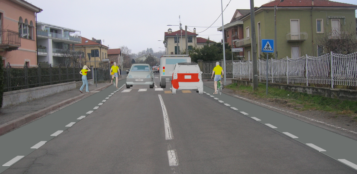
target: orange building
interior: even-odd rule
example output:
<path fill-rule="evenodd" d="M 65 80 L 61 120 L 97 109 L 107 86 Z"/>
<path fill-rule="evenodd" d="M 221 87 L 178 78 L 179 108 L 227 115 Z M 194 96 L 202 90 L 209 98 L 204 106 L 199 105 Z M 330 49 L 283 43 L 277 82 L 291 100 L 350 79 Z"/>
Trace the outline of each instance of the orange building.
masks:
<path fill-rule="evenodd" d="M 37 57 L 36 34 L 36 24 L 37 14 L 43 10 L 24 0 L 0 0 L 0 56 L 2 56 L 2 60 L 4 65 L 9 63 L 11 67 L 20 68 L 26 63 L 28 67 L 37 67 Z"/>

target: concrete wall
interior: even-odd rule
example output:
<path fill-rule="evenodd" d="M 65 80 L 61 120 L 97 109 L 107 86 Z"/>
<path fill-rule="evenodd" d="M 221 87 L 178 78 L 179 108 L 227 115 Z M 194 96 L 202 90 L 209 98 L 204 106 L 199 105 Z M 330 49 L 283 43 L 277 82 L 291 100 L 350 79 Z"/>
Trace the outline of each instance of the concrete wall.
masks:
<path fill-rule="evenodd" d="M 350 100 L 357 101 L 357 91 L 355 90 L 340 89 L 322 88 L 318 87 L 298 86 L 282 84 L 269 83 L 269 86 L 272 87 L 278 88 L 294 92 L 298 92 L 315 95 L 318 95 L 326 97 L 344 100 Z M 232 79 L 232 83 L 236 83 L 240 85 L 252 86 L 253 85 L 251 81 L 245 80 Z"/>
<path fill-rule="evenodd" d="M 20 90 L 5 92 L 4 91 L 3 98 L 3 108 L 13 105 L 19 104 L 24 102 L 28 102 L 32 100 L 48 96 L 57 93 L 77 88 L 79 88 L 82 84 L 81 80 L 76 82 L 75 81 L 73 82 L 63 83 L 59 84 L 43 86 L 39 87 Z M 93 85 L 94 84 L 93 79 L 89 80 L 88 81 L 89 85 Z"/>

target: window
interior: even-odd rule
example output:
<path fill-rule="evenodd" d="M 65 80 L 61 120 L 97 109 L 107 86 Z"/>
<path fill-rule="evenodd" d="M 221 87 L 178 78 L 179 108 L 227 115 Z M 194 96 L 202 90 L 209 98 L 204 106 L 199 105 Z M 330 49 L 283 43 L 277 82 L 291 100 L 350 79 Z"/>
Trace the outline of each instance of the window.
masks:
<path fill-rule="evenodd" d="M 25 65 L 28 69 L 29 67 L 29 62 L 27 61 L 26 60 Z"/>
<path fill-rule="evenodd" d="M 175 46 L 175 54 L 179 54 L 180 47 L 179 46 Z"/>
<path fill-rule="evenodd" d="M 323 29 L 323 19 L 317 19 L 316 22 L 316 32 L 319 33 L 323 33 L 324 32 Z"/>
<path fill-rule="evenodd" d="M 290 28 L 291 40 L 299 40 L 300 38 L 300 26 L 299 19 L 291 19 L 290 22 Z"/>
<path fill-rule="evenodd" d="M 291 47 L 291 58 L 299 58 L 300 56 L 300 52 L 299 47 Z"/>
<path fill-rule="evenodd" d="M 33 35 L 33 31 L 34 27 L 33 28 L 33 23 L 34 22 L 30 21 L 29 32 L 29 39 L 33 40 L 34 39 Z"/>
<path fill-rule="evenodd" d="M 339 35 L 340 37 L 340 20 L 338 19 L 331 19 L 332 34 L 332 36 L 338 37 Z"/>
<path fill-rule="evenodd" d="M 190 51 L 194 48 L 192 46 L 188 46 L 188 50 Z"/>
<path fill-rule="evenodd" d="M 171 65 L 178 63 L 185 62 L 187 62 L 187 59 L 166 59 L 166 63 L 165 61 L 166 65 L 172 64 Z"/>
<path fill-rule="evenodd" d="M 25 23 L 23 25 L 23 30 L 22 37 L 24 38 L 28 38 L 28 23 L 27 19 L 25 19 Z"/>
<path fill-rule="evenodd" d="M 21 17 L 19 19 L 18 25 L 19 37 L 22 37 L 23 23 L 23 21 Z"/>
<path fill-rule="evenodd" d="M 192 36 L 188 36 L 188 43 L 192 43 Z"/>
<path fill-rule="evenodd" d="M 247 26 L 246 31 L 246 37 L 249 38 L 250 37 L 249 32 L 249 28 Z"/>
<path fill-rule="evenodd" d="M 174 43 L 179 43 L 179 38 L 178 37 L 174 37 Z"/>
<path fill-rule="evenodd" d="M 323 55 L 323 46 L 322 45 L 318 45 L 317 48 L 317 56 L 319 56 Z"/>

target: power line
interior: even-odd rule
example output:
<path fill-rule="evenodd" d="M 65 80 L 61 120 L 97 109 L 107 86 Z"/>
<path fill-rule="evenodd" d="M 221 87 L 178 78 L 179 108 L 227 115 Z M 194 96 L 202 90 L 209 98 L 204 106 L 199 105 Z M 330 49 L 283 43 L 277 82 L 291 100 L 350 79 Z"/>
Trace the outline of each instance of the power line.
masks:
<path fill-rule="evenodd" d="M 222 14 L 223 12 L 224 14 L 224 12 L 230 3 L 232 1 L 230 0 L 223 11 L 213 23 L 207 28 L 201 32 L 197 32 L 200 33 L 201 33 L 205 31 L 211 27 L 220 17 Z"/>

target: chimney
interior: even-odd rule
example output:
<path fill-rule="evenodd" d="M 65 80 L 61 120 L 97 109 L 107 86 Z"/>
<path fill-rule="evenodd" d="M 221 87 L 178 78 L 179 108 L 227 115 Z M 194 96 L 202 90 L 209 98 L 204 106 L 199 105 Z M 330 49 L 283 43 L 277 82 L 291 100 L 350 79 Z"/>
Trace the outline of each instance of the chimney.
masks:
<path fill-rule="evenodd" d="M 168 34 L 172 33 L 172 29 L 170 27 L 168 30 Z"/>
<path fill-rule="evenodd" d="M 193 33 L 197 34 L 196 33 L 196 28 L 194 28 L 193 31 Z"/>

